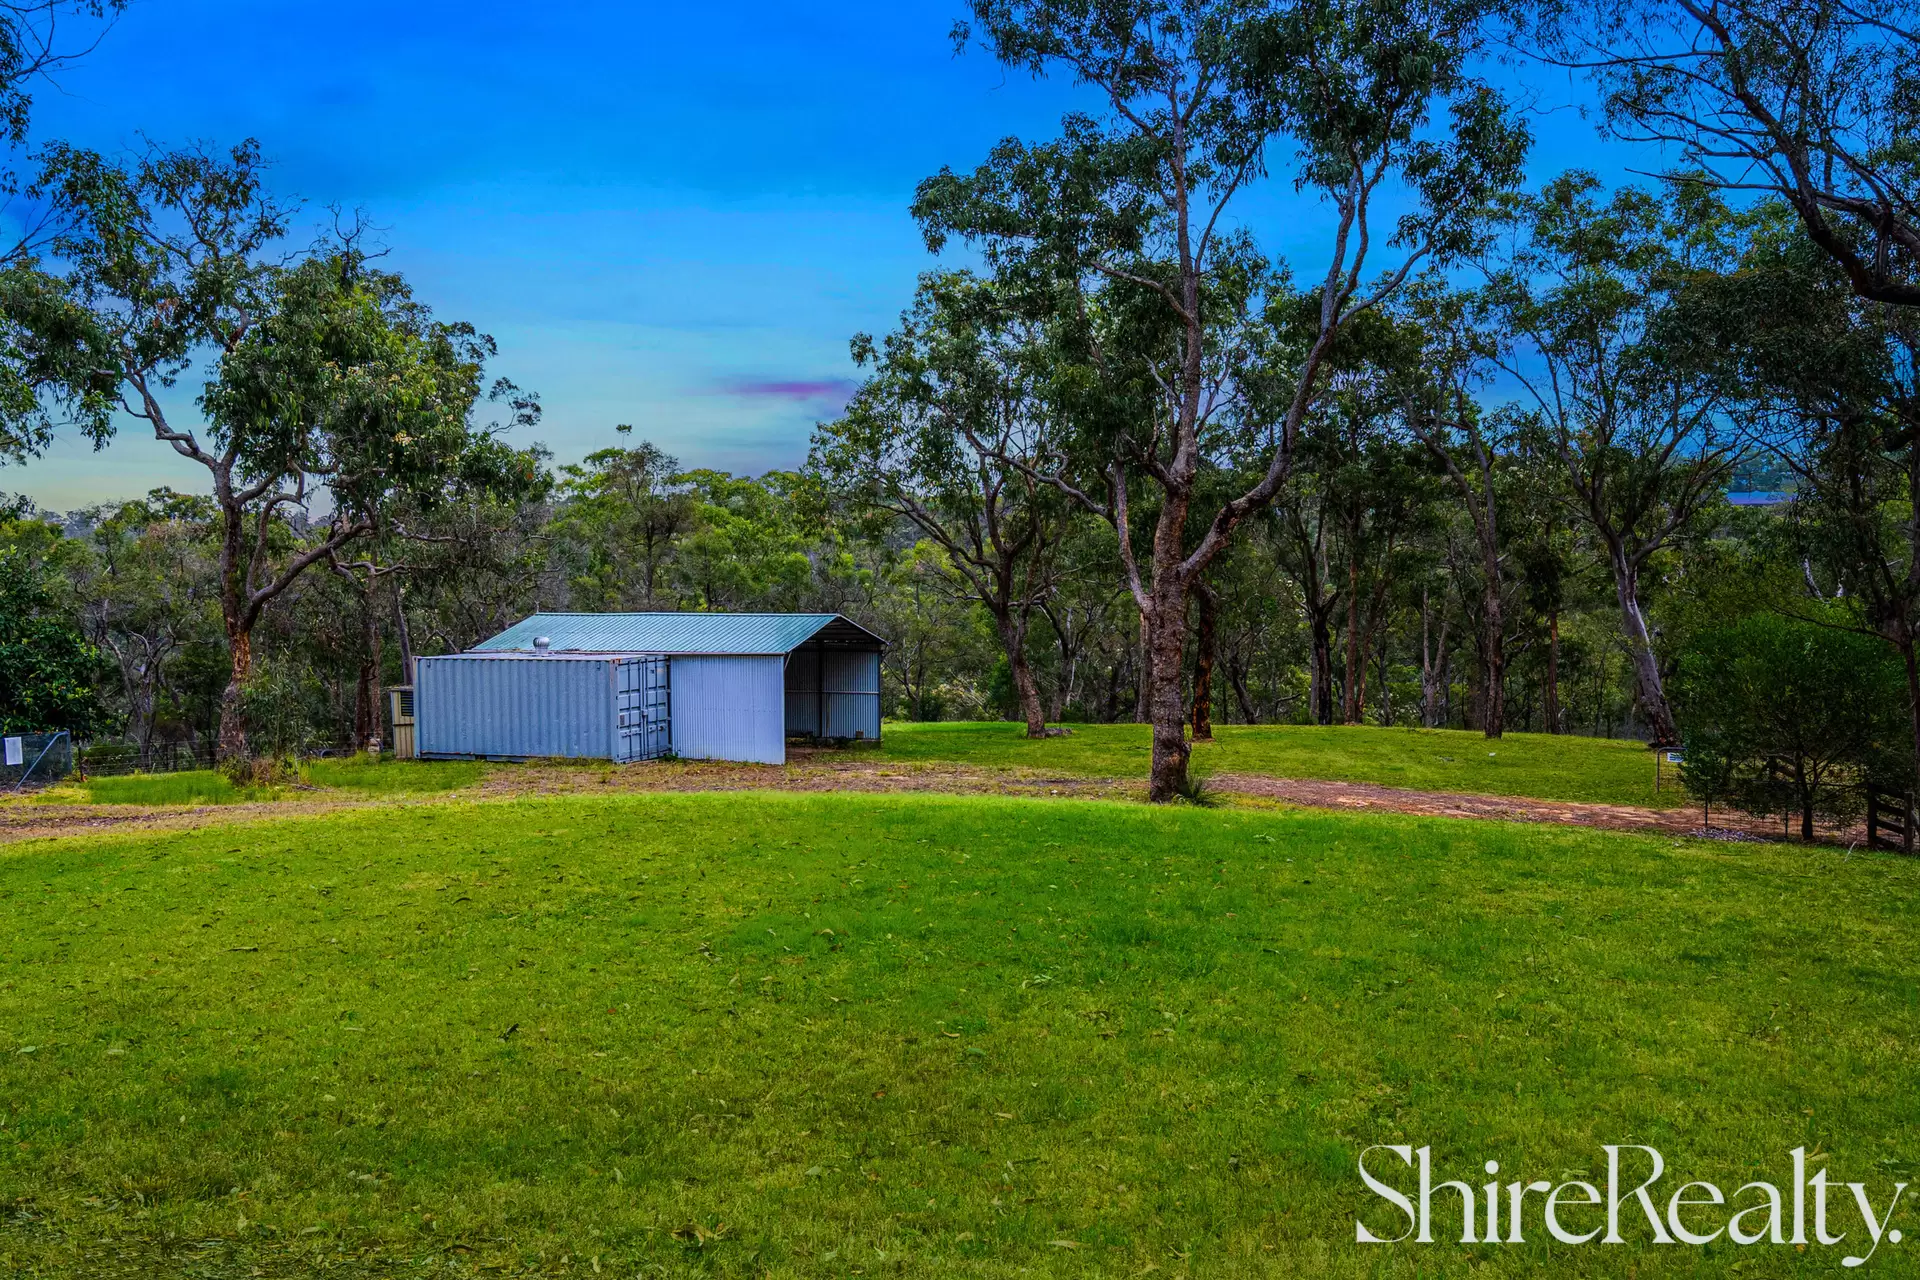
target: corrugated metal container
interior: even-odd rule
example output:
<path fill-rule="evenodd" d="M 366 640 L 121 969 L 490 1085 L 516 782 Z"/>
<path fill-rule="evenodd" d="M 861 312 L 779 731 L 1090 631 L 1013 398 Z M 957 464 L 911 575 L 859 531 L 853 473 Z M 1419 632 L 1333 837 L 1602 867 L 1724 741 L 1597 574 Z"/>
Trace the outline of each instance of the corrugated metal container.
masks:
<path fill-rule="evenodd" d="M 674 697 L 672 740 L 675 754 L 685 759 L 710 759 L 782 764 L 785 760 L 785 730 L 783 726 L 783 658 L 776 656 L 677 656 L 670 659 Z"/>
<path fill-rule="evenodd" d="M 426 758 L 595 758 L 626 762 L 661 755 L 668 745 L 669 691 L 667 663 L 661 657 L 622 655 L 592 656 L 568 655 L 466 654 L 417 659 L 413 701 L 419 754 Z"/>
<path fill-rule="evenodd" d="M 797 651 L 788 660 L 785 684 L 785 717 L 787 734 L 850 739 L 878 739 L 881 731 L 880 692 L 880 655 L 877 651 L 810 648 Z"/>

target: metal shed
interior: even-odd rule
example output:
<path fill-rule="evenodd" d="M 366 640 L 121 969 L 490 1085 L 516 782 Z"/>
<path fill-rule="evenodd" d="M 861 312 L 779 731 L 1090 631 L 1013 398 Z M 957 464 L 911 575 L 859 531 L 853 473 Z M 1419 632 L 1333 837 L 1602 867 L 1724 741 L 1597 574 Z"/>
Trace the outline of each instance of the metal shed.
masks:
<path fill-rule="evenodd" d="M 418 660 L 414 706 L 420 754 L 429 757 L 521 757 L 554 755 L 635 761 L 672 751 L 683 758 L 784 763 L 787 737 L 878 739 L 880 735 L 880 662 L 884 641 L 841 615 L 677 613 L 620 614 L 545 613 L 533 615 L 459 656 Z M 619 690 L 631 663 L 641 686 L 656 690 L 638 703 L 622 702 Z M 557 674 L 560 665 L 605 675 Z"/>

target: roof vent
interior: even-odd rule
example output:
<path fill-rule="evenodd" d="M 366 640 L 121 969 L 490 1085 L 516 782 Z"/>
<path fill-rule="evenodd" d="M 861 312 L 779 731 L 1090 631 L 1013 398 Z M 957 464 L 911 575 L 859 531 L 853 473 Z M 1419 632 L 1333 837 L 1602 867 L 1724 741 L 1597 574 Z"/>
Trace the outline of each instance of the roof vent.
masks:
<path fill-rule="evenodd" d="M 542 655 L 546 655 L 551 650 L 551 638 L 544 636 L 538 636 L 533 641 L 533 645 L 535 652 Z"/>

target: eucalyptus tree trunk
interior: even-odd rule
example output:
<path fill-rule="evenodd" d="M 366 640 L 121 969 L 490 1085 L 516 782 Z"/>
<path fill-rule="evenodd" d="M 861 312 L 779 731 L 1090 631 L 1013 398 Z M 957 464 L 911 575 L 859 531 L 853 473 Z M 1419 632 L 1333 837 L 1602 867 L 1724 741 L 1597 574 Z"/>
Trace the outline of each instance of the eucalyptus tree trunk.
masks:
<path fill-rule="evenodd" d="M 1317 725 L 1331 725 L 1334 721 L 1334 704 L 1332 658 L 1333 647 L 1330 621 L 1324 608 L 1317 609 L 1309 606 L 1310 654 L 1309 685 L 1310 720 Z"/>
<path fill-rule="evenodd" d="M 1183 684 L 1184 652 L 1187 628 L 1186 583 L 1177 579 L 1156 581 L 1152 596 L 1152 610 L 1148 623 L 1150 669 L 1147 674 L 1148 702 L 1152 727 L 1152 763 L 1148 798 L 1157 803 L 1166 803 L 1178 797 L 1186 788 L 1190 747 L 1186 737 L 1187 723 Z"/>
<path fill-rule="evenodd" d="M 1544 705 L 1547 733 L 1556 735 L 1562 733 L 1559 687 L 1559 656 L 1560 650 L 1559 611 L 1556 607 L 1549 612 L 1549 640 L 1546 685 L 1544 699 Z"/>
<path fill-rule="evenodd" d="M 1430 606 L 1428 592 L 1423 588 L 1421 613 L 1422 631 L 1421 713 L 1423 726 L 1430 729 L 1440 727 L 1444 722 L 1443 694 L 1447 681 L 1447 645 L 1451 619 L 1442 611 L 1436 649 L 1432 643 Z"/>
<path fill-rule="evenodd" d="M 396 583 L 394 590 L 393 603 L 395 636 L 400 652 L 402 683 L 410 686 L 414 683 L 415 656 L 405 610 L 404 587 Z"/>
<path fill-rule="evenodd" d="M 1230 686 L 1233 690 L 1244 724 L 1251 725 L 1259 723 L 1259 715 L 1251 697 L 1248 685 L 1248 663 L 1240 657 L 1230 657 L 1227 666 Z"/>
<path fill-rule="evenodd" d="M 230 654 L 229 679 L 222 692 L 217 737 L 217 757 L 223 764 L 243 763 L 250 758 L 244 711 L 244 696 L 252 675 L 253 660 L 250 630 L 228 623 L 227 632 Z"/>
<path fill-rule="evenodd" d="M 247 559 L 242 541 L 244 514 L 230 498 L 225 476 L 216 471 L 216 496 L 222 500 L 223 525 L 220 558 L 221 583 L 220 600 L 230 659 L 228 681 L 221 694 L 216 758 L 224 765 L 241 765 L 251 759 L 245 719 L 245 694 L 253 674 L 252 629 L 254 620 L 248 605 Z"/>
<path fill-rule="evenodd" d="M 1639 568 L 1618 541 L 1611 541 L 1608 551 L 1630 659 L 1635 674 L 1637 694 L 1652 742 L 1657 746 L 1671 746 L 1677 743 L 1679 735 L 1665 693 L 1651 634 L 1640 599 Z"/>
<path fill-rule="evenodd" d="M 1356 725 L 1361 722 L 1363 677 L 1364 668 L 1361 641 L 1358 556 L 1353 552 L 1358 532 L 1349 533 L 1346 645 L 1345 650 L 1345 673 L 1341 703 L 1343 725 Z"/>
<path fill-rule="evenodd" d="M 1151 630 L 1148 623 L 1146 610 L 1140 612 L 1140 624 L 1138 644 L 1138 676 L 1136 682 L 1136 698 L 1135 719 L 1137 723 L 1148 724 L 1152 722 L 1152 682 L 1153 660 Z"/>
<path fill-rule="evenodd" d="M 356 688 L 353 746 L 357 750 L 376 749 L 383 736 L 380 708 L 381 686 L 382 641 L 376 597 L 378 579 L 370 579 L 362 590 L 361 613 L 361 650 Z"/>
<path fill-rule="evenodd" d="M 1192 736 L 1194 742 L 1213 740 L 1211 713 L 1213 690 L 1213 677 L 1217 653 L 1217 595 L 1205 582 L 1195 582 L 1193 587 L 1197 616 L 1195 677 L 1191 714 Z"/>
<path fill-rule="evenodd" d="M 1492 574 L 1485 589 L 1483 615 L 1481 727 L 1486 738 L 1494 740 L 1503 736 L 1505 725 L 1505 685 L 1504 622 L 1497 561 L 1495 556 L 1487 567 Z"/>
<path fill-rule="evenodd" d="M 1007 656 L 1021 715 L 1026 724 L 1026 736 L 1030 738 L 1048 737 L 1045 713 L 1027 651 L 1030 616 L 1017 608 L 997 612 L 995 622 L 1004 650 Z"/>

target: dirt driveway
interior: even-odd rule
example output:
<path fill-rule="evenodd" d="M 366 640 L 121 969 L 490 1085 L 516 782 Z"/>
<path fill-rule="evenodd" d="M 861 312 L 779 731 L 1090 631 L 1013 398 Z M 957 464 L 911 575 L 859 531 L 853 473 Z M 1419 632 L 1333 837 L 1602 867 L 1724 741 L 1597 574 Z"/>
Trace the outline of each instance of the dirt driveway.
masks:
<path fill-rule="evenodd" d="M 683 762 L 631 766 L 538 764 L 496 767 L 477 786 L 443 794 L 368 799 L 345 791 L 318 790 L 272 802 L 168 808 L 40 803 L 29 799 L 0 803 L 0 843 L 131 830 L 171 831 L 376 806 L 434 804 L 455 800 L 685 791 L 770 790 L 824 792 L 988 794 L 1139 801 L 1145 794 L 1138 779 L 1067 777 L 1020 769 L 993 770 L 954 765 L 889 763 L 827 751 L 794 750 L 786 766 Z M 1221 773 L 1209 780 L 1223 800 L 1345 811 L 1393 812 L 1423 816 L 1547 823 L 1672 836 L 1701 835 L 1699 811 L 1420 791 L 1356 783 Z M 1714 837 L 1726 839 L 1781 839 L 1778 823 L 1716 812 Z M 1843 844 L 1860 839 L 1861 831 L 1822 834 Z"/>

